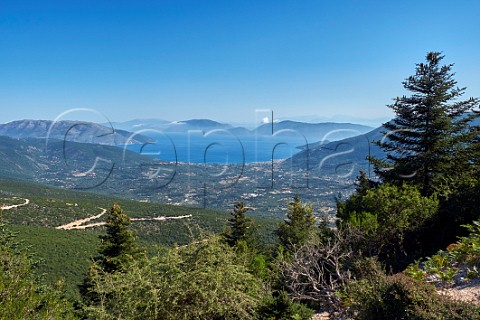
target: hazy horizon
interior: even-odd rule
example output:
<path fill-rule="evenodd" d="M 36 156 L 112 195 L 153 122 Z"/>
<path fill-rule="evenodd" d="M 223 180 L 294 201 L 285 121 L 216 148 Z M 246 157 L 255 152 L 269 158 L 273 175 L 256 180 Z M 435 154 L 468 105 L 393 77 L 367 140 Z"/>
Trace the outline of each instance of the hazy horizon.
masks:
<path fill-rule="evenodd" d="M 115 128 L 115 124 L 127 124 L 131 122 L 136 122 L 140 123 L 143 121 L 150 123 L 153 121 L 173 123 L 177 122 L 179 123 L 192 120 L 211 120 L 223 124 L 227 124 L 233 127 L 243 127 L 250 130 L 258 127 L 263 124 L 271 122 L 269 118 L 268 122 L 257 121 L 259 119 L 252 119 L 252 121 L 241 122 L 235 121 L 218 121 L 217 119 L 203 118 L 191 118 L 174 120 L 170 119 L 150 118 L 143 118 L 143 117 L 131 119 L 124 121 L 111 121 L 106 115 L 104 118 L 100 115 L 96 114 L 90 114 L 87 112 L 82 113 L 75 113 L 71 116 L 67 116 L 58 118 L 33 118 L 15 119 L 8 121 L 0 122 L 0 124 L 5 124 L 17 121 L 31 120 L 36 121 L 53 121 L 57 120 L 78 121 L 86 121 L 106 125 L 112 124 Z M 345 115 L 337 115 L 330 117 L 322 117 L 315 115 L 310 115 L 306 116 L 300 116 L 284 117 L 278 118 L 274 116 L 273 121 L 276 123 L 284 121 L 289 121 L 314 124 L 323 123 L 351 123 L 371 127 L 372 129 L 380 126 L 391 119 L 390 117 L 376 118 L 366 119 L 368 118 L 353 117 Z"/>

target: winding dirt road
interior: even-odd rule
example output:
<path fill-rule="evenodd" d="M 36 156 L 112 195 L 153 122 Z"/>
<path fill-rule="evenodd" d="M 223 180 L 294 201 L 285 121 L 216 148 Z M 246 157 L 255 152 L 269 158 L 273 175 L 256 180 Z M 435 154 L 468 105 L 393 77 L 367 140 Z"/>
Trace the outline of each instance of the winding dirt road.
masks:
<path fill-rule="evenodd" d="M 22 200 L 26 201 L 22 204 L 12 205 L 5 205 L 1 207 L 0 206 L 0 210 L 8 210 L 23 206 L 28 205 L 30 202 L 30 200 L 25 198 L 25 199 Z"/>
<path fill-rule="evenodd" d="M 98 208 L 102 210 L 99 214 L 86 218 L 77 220 L 67 224 L 55 227 L 55 229 L 64 230 L 84 230 L 88 228 L 94 228 L 92 227 L 102 226 L 106 224 L 104 221 L 95 223 L 85 224 L 91 221 L 101 218 L 107 211 L 107 210 L 103 208 Z M 130 221 L 156 221 L 177 220 L 190 218 L 193 216 L 192 215 L 174 216 L 161 216 L 149 218 L 131 218 Z M 12 205 L 4 205 L 0 207 L 0 210 L 9 210 L 24 206 L 30 203 L 30 199 L 24 198 L 24 203 L 20 204 Z"/>
<path fill-rule="evenodd" d="M 88 218 L 78 220 L 61 226 L 56 227 L 56 229 L 65 230 L 84 230 L 88 228 L 91 228 L 105 225 L 107 223 L 103 221 L 89 224 L 84 224 L 101 217 L 106 213 L 106 209 L 100 208 L 103 211 L 99 214 Z M 178 216 L 172 216 L 168 217 L 166 216 L 162 216 L 150 218 L 131 218 L 130 221 L 156 221 L 175 220 L 184 219 L 192 217 L 191 213 L 190 215 Z"/>
<path fill-rule="evenodd" d="M 191 218 L 192 217 L 191 213 L 190 215 L 176 216 L 172 216 L 168 217 L 166 216 L 162 216 L 150 218 L 132 218 L 129 220 L 134 221 L 155 221 L 174 220 L 178 220 L 182 219 Z"/>
<path fill-rule="evenodd" d="M 84 229 L 88 226 L 91 226 L 89 225 L 82 225 L 85 223 L 89 222 L 89 221 L 97 219 L 103 216 L 107 211 L 107 210 L 103 208 L 99 208 L 103 211 L 100 214 L 83 219 L 77 220 L 73 222 L 63 225 L 57 227 L 54 229 L 67 230 L 80 229 Z M 104 222 L 100 222 L 99 225 L 104 224 Z M 91 224 L 93 226 L 97 224 Z"/>

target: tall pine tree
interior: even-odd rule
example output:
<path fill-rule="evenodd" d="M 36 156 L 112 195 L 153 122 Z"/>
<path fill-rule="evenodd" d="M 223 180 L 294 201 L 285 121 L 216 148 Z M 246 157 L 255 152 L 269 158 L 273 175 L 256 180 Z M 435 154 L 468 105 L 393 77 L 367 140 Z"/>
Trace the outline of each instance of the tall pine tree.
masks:
<path fill-rule="evenodd" d="M 130 218 L 125 214 L 123 209 L 119 205 L 114 204 L 109 211 L 106 226 L 106 234 L 100 236 L 101 244 L 99 251 L 99 255 L 94 259 L 94 263 L 90 266 L 82 284 L 79 288 L 85 303 L 88 304 L 98 300 L 98 295 L 94 290 L 94 285 L 92 281 L 100 274 L 109 274 L 117 272 L 124 272 L 134 260 L 139 260 L 145 258 L 144 250 L 140 248 L 134 235 L 133 231 L 129 228 L 131 223 Z"/>
<path fill-rule="evenodd" d="M 429 52 L 426 57 L 426 63 L 416 64 L 416 70 L 415 74 L 407 78 L 403 83 L 404 88 L 411 92 L 410 96 L 397 97 L 394 104 L 387 106 L 395 112 L 396 118 L 383 125 L 387 129 L 384 140 L 375 142 L 387 153 L 387 160 L 371 159 L 375 166 L 376 173 L 386 182 L 400 183 L 404 181 L 418 186 L 424 196 L 428 196 L 439 188 L 445 188 L 461 175 L 467 168 L 471 159 L 468 146 L 474 138 L 474 133 L 471 129 L 471 121 L 478 115 L 472 111 L 480 104 L 478 98 L 472 98 L 462 101 L 457 100 L 463 95 L 466 88 L 459 88 L 452 72 L 452 64 L 440 65 L 444 56 L 437 52 Z"/>
<path fill-rule="evenodd" d="M 252 244 L 253 238 L 254 225 L 253 220 L 245 215 L 249 208 L 245 207 L 243 202 L 239 201 L 235 203 L 234 209 L 231 213 L 231 217 L 227 223 L 227 230 L 222 234 L 227 243 L 232 247 L 236 245 L 240 241 L 244 241 L 248 244 Z"/>
<path fill-rule="evenodd" d="M 103 271 L 111 273 L 120 270 L 128 265 L 133 260 L 142 257 L 143 251 L 139 246 L 133 232 L 130 228 L 131 221 L 122 208 L 118 205 L 114 203 L 108 214 L 106 229 L 107 234 L 100 236 L 102 243 L 101 247 L 99 251 L 100 255 L 97 259 L 97 262 Z"/>
<path fill-rule="evenodd" d="M 281 223 L 276 231 L 278 237 L 281 245 L 287 250 L 292 251 L 297 247 L 305 243 L 312 234 L 316 231 L 315 220 L 311 205 L 305 205 L 301 203 L 299 195 L 297 194 L 289 205 L 288 209 L 287 218 Z"/>

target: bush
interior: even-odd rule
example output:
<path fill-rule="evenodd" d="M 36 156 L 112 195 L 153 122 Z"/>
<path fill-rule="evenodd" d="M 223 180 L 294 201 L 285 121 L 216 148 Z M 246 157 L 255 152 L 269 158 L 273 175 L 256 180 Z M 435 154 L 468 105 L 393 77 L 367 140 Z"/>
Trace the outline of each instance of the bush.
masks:
<path fill-rule="evenodd" d="M 434 286 L 420 281 L 417 281 L 403 274 L 397 274 L 392 276 L 378 275 L 365 279 L 350 283 L 347 289 L 342 296 L 344 305 L 348 307 L 348 313 L 356 318 L 374 320 L 381 319 L 480 319 L 480 307 L 471 304 L 460 302 L 453 302 L 444 297 L 437 294 Z"/>
<path fill-rule="evenodd" d="M 422 197 L 418 188 L 405 184 L 398 186 L 387 184 L 383 184 L 371 189 L 366 189 L 354 194 L 346 202 L 338 202 L 338 211 L 337 215 L 340 219 L 339 228 L 351 227 L 363 234 L 363 239 L 358 244 L 358 249 L 370 256 L 378 255 L 380 259 L 395 270 L 401 270 L 410 262 L 417 250 L 423 252 L 415 240 L 416 233 L 422 233 L 425 223 L 435 216 L 438 210 L 439 203 L 435 196 L 429 197 Z"/>
<path fill-rule="evenodd" d="M 293 302 L 292 303 L 285 291 L 281 291 L 275 295 L 267 297 L 262 303 L 259 308 L 257 314 L 257 318 L 260 320 L 310 320 L 314 312 L 306 306 L 302 304 Z"/>
<path fill-rule="evenodd" d="M 96 319 L 115 319 L 119 318 L 136 319 L 253 319 L 260 302 L 268 293 L 268 289 L 262 281 L 252 275 L 247 267 L 248 259 L 245 259 L 217 237 L 210 237 L 203 241 L 196 242 L 180 248 L 168 248 L 161 254 L 151 259 L 135 260 L 127 269 L 120 272 L 95 274 L 92 278 L 93 286 L 92 290 L 98 294 L 99 300 L 86 308 L 88 314 Z"/>
<path fill-rule="evenodd" d="M 456 257 L 457 261 L 465 262 L 469 265 L 474 266 L 480 266 L 480 219 L 479 221 L 475 221 L 471 224 L 465 226 L 470 233 L 468 236 L 462 237 L 460 239 L 449 251 Z"/>
<path fill-rule="evenodd" d="M 475 279 L 480 277 L 478 266 L 480 266 L 480 221 L 475 221 L 470 225 L 465 226 L 470 232 L 469 236 L 462 237 L 455 243 L 451 244 L 447 247 L 447 251 L 439 250 L 436 254 L 426 258 L 424 262 L 418 261 L 408 266 L 404 273 L 416 279 L 424 279 L 429 275 L 433 275 L 443 282 L 452 282 L 456 274 L 463 269 L 467 269 L 466 279 Z"/>
<path fill-rule="evenodd" d="M 39 286 L 34 280 L 32 276 L 32 264 L 26 253 L 18 249 L 14 240 L 14 236 L 7 230 L 2 222 L 1 209 L 0 211 L 0 319 L 53 319 L 74 319 L 73 310 L 73 306 L 63 298 L 61 292 L 47 287 Z M 59 283 L 59 289 L 62 283 Z"/>

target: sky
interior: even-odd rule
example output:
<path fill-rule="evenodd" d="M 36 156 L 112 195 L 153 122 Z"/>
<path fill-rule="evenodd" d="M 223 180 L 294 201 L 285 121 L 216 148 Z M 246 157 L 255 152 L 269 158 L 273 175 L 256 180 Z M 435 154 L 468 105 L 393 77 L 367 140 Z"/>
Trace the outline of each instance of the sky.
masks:
<path fill-rule="evenodd" d="M 222 122 L 239 123 L 254 121 L 258 109 L 273 109 L 275 117 L 307 120 L 388 118 L 393 116 L 387 105 L 397 96 L 405 95 L 401 82 L 414 72 L 415 64 L 423 61 L 428 51 L 443 51 L 446 63 L 455 63 L 454 69 L 459 86 L 467 86 L 466 97 L 480 97 L 480 22 L 480 1 L 371 1 L 349 0 L 329 1 L 235 0 L 213 1 L 206 0 L 106 1 L 45 1 L 0 0 L 0 123 L 22 119 L 54 119 L 76 108 L 90 108 L 112 121 L 125 121 L 137 118 L 155 118 L 173 120 L 208 118 Z"/>

